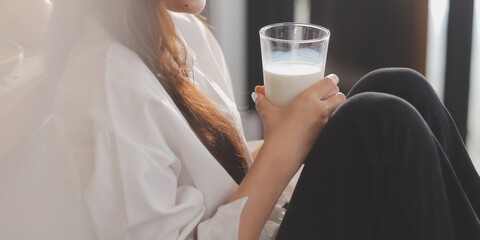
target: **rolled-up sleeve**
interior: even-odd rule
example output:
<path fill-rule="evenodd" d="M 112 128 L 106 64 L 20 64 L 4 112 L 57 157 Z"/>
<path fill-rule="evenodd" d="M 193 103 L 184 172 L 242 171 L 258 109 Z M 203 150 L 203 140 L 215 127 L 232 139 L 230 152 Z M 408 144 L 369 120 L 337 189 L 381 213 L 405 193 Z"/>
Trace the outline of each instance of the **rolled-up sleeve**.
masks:
<path fill-rule="evenodd" d="M 194 183 L 188 184 L 181 183 L 179 179 L 187 169 L 181 157 L 169 143 L 167 139 L 183 136 L 177 125 L 184 122 L 168 101 L 154 99 L 148 101 L 127 116 L 119 116 L 112 120 L 110 126 L 104 130 L 97 131 L 93 139 L 93 146 L 94 168 L 85 192 L 85 199 L 91 216 L 94 229 L 99 239 L 163 239 L 167 240 L 186 239 L 237 239 L 240 217 L 246 199 L 242 199 L 220 206 L 210 219 L 206 217 L 205 197 L 203 193 Z M 185 138 L 183 149 L 191 149 L 189 141 Z"/>
<path fill-rule="evenodd" d="M 244 197 L 228 204 L 221 206 L 216 213 L 213 218 L 207 220 L 199 224 L 198 229 L 198 239 L 212 240 L 223 239 L 238 239 L 239 227 L 242 210 L 248 198 Z"/>
<path fill-rule="evenodd" d="M 235 186 L 234 182 L 196 136 L 172 100 L 155 77 L 135 54 L 120 44 L 112 43 L 107 53 L 105 70 L 91 78 L 83 78 L 77 81 L 78 71 L 67 72 L 64 78 L 68 80 L 68 89 L 63 90 L 57 101 L 55 121 L 65 137 L 65 143 L 71 149 L 73 162 L 82 167 L 81 161 L 92 162 L 82 182 L 83 195 L 91 220 L 91 227 L 99 239 L 106 240 L 120 239 L 129 240 L 157 239 L 166 240 L 200 239 L 237 239 L 240 217 L 246 199 L 241 199 L 231 203 L 226 203 Z M 79 50 L 77 59 L 84 59 L 83 52 Z"/>
<path fill-rule="evenodd" d="M 96 164 L 94 172 L 85 194 L 86 199 L 97 235 L 101 239 L 190 239 L 195 237 L 195 232 L 198 226 L 197 239 L 237 239 L 240 217 L 246 198 L 219 207 L 219 208 L 212 218 L 201 221 L 205 214 L 204 197 L 202 193 L 193 186 L 185 185 L 179 186 L 177 179 L 180 173 L 181 167 L 179 160 L 171 153 L 138 144 L 120 133 L 107 131 L 99 135 L 96 144 Z"/>

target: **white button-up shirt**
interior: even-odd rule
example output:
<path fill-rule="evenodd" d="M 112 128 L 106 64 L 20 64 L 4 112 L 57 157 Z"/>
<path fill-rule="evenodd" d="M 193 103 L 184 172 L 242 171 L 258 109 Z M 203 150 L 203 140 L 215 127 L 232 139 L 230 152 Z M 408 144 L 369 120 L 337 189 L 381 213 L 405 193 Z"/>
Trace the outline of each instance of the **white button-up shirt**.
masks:
<path fill-rule="evenodd" d="M 237 239 L 241 211 L 248 198 L 227 203 L 238 186 L 200 141 L 165 90 L 148 68 L 134 52 L 116 41 L 92 18 L 88 18 L 85 22 L 83 35 L 70 50 L 65 70 L 58 85 L 54 104 L 52 121 L 58 131 L 58 138 L 68 153 L 69 174 L 75 175 L 75 187 L 79 189 L 89 214 L 92 234 L 101 239 L 214 239 L 222 240 Z M 204 95 L 217 104 L 220 111 L 236 126 L 244 141 L 240 116 L 235 103 L 229 74 L 220 47 L 209 30 L 194 15 L 171 13 L 180 39 L 184 41 L 188 50 L 188 64 L 193 69 L 194 82 Z M 264 228 L 261 239 L 273 238 L 283 215 L 281 207 L 276 207 Z"/>

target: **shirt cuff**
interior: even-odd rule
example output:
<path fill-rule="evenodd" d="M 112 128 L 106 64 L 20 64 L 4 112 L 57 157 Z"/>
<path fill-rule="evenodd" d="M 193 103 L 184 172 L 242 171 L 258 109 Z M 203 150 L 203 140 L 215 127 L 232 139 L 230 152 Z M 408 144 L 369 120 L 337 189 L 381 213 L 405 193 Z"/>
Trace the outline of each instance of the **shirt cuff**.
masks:
<path fill-rule="evenodd" d="M 243 197 L 225 205 L 220 206 L 217 211 L 213 217 L 202 222 L 198 225 L 197 234 L 197 238 L 200 240 L 219 240 L 230 239 L 234 240 L 238 239 L 240 218 L 244 206 L 247 201 L 248 197 Z"/>

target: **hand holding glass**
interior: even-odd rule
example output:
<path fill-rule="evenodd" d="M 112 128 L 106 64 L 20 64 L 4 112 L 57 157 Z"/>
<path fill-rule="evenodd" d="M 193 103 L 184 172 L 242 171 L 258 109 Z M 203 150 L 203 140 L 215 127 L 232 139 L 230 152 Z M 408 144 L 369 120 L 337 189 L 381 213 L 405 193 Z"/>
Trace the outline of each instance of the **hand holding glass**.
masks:
<path fill-rule="evenodd" d="M 279 23 L 263 27 L 260 31 L 261 48 L 265 90 L 266 96 L 273 104 L 280 107 L 285 105 L 300 93 L 314 84 L 324 77 L 324 72 L 330 33 L 328 29 L 313 24 L 291 23 Z"/>

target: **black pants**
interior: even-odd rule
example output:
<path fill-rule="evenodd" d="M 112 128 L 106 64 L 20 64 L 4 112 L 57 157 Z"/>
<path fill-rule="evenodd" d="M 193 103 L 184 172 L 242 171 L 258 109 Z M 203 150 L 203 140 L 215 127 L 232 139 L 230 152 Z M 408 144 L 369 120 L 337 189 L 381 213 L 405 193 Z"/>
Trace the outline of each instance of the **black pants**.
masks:
<path fill-rule="evenodd" d="M 348 99 L 335 113 L 323 129 L 305 162 L 304 168 L 277 235 L 277 239 L 318 239 L 333 240 L 376 239 L 380 240 L 405 239 L 439 240 L 444 239 L 480 239 L 480 179 L 466 151 L 452 118 L 423 76 L 409 69 L 392 69 L 375 70 L 357 83 L 348 95 Z"/>

